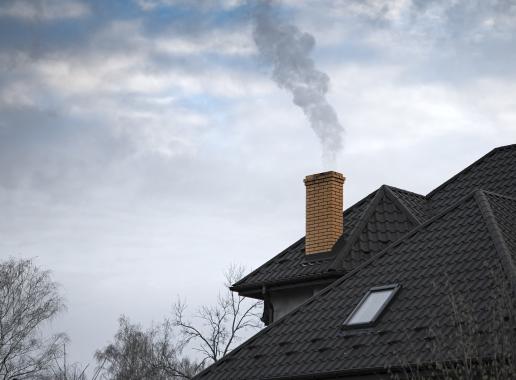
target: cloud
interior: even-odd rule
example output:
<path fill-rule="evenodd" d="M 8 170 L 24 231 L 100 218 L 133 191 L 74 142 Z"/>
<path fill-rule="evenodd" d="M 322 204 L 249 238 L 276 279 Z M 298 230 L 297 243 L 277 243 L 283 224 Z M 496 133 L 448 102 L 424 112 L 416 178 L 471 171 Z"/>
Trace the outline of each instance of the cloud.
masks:
<path fill-rule="evenodd" d="M 27 126 L 27 136 L 35 132 L 39 119 L 43 120 L 44 129 L 55 130 L 56 136 L 69 136 L 64 139 L 74 147 L 74 125 L 89 125 L 93 127 L 79 129 L 81 133 L 90 134 L 92 143 L 84 144 L 84 161 L 72 149 L 52 150 L 43 167 L 36 170 L 37 156 L 20 162 L 20 173 L 30 173 L 40 179 L 25 183 L 47 182 L 57 189 L 59 181 L 72 183 L 73 166 L 91 167 L 85 172 L 112 174 L 106 162 L 86 159 L 89 151 L 96 157 L 108 157 L 111 144 L 118 147 L 110 159 L 114 166 L 119 161 L 126 171 L 129 162 L 144 172 L 149 170 L 144 161 L 184 164 L 185 160 L 197 160 L 203 151 L 219 144 L 227 149 L 232 143 L 246 148 L 233 152 L 253 162 L 261 153 L 253 148 L 260 139 L 268 140 L 259 131 L 277 135 L 284 129 L 290 133 L 267 147 L 280 155 L 282 141 L 297 141 L 301 144 L 313 144 L 312 136 L 299 134 L 306 122 L 299 118 L 299 112 L 284 102 L 285 116 L 268 99 L 284 99 L 253 62 L 255 58 L 248 24 L 239 24 L 240 32 L 234 25 L 219 26 L 210 32 L 204 29 L 176 34 L 166 25 L 161 35 L 147 29 L 142 19 L 126 20 L 112 19 L 91 32 L 86 43 L 74 49 L 53 52 L 34 60 L 26 53 L 17 53 L 25 63 L 12 69 L 3 79 L 0 102 L 7 116 L 3 122 L 4 128 L 22 124 Z M 358 36 L 359 40 L 380 51 L 393 50 L 388 56 L 374 55 L 368 58 L 372 62 L 360 69 L 353 60 L 340 60 L 337 48 L 335 55 L 322 55 L 320 60 L 329 73 L 336 78 L 329 95 L 340 111 L 350 115 L 350 139 L 358 139 L 348 148 L 353 152 L 367 147 L 367 140 L 377 149 L 388 144 L 415 144 L 426 139 L 446 135 L 450 130 L 476 134 L 475 118 L 486 121 L 488 112 L 496 113 L 504 125 L 514 117 L 508 108 L 487 111 L 481 115 L 465 106 L 462 94 L 463 88 L 437 83 L 417 73 L 430 71 L 428 65 L 437 61 L 408 60 L 390 61 L 402 48 L 397 40 L 378 47 L 370 40 L 376 31 L 402 28 L 416 4 L 399 1 L 382 6 L 379 2 L 332 3 L 336 7 L 348 4 L 354 15 L 370 19 L 382 17 L 393 24 L 370 25 L 369 32 Z M 251 125 L 247 119 L 253 117 L 265 119 L 265 114 L 270 114 L 267 123 L 253 123 L 250 134 L 242 134 L 241 128 Z M 431 11 L 432 4 L 424 12 L 445 15 L 451 11 L 440 2 L 435 2 L 440 11 Z M 245 60 L 237 62 L 213 59 L 213 54 L 225 58 L 237 56 Z M 315 4 L 295 5 L 299 12 L 312 11 Z M 289 148 L 281 153 L 297 155 L 303 152 Z M 103 135 L 108 144 L 96 146 L 93 141 L 101 140 Z M 6 141 L 15 137 L 12 130 L 5 132 Z M 26 119 L 16 119 L 17 112 L 26 113 Z M 485 87 L 485 93 L 494 93 L 493 87 Z M 13 179 L 15 164 L 7 177 Z M 10 53 L 4 50 L 0 55 L 7 58 Z M 366 128 L 367 125 L 382 125 L 377 128 Z M 215 149 L 217 155 L 227 153 Z M 28 147 L 21 144 L 20 152 Z M 329 23 L 328 27 L 331 31 L 335 26 Z M 408 49 L 412 55 L 415 49 Z"/>
<path fill-rule="evenodd" d="M 191 38 L 168 36 L 170 37 L 160 37 L 153 39 L 156 49 L 159 51 L 176 56 L 181 55 L 187 56 L 207 54 L 229 56 L 250 56 L 256 54 L 256 49 L 249 36 L 250 30 L 235 30 L 233 31 L 223 30 L 219 29 L 212 29 L 210 33 L 199 36 L 194 36 Z"/>
<path fill-rule="evenodd" d="M 272 85 L 242 70 L 224 67 L 211 67 L 205 63 L 205 54 L 234 55 L 233 41 L 245 41 L 233 31 L 219 29 L 211 41 L 207 36 L 164 36 L 154 39 L 147 35 L 141 21 L 121 21 L 115 20 L 90 33 L 89 41 L 79 47 L 49 52 L 35 59 L 28 52 L 18 51 L 15 55 L 18 63 L 2 73 L 3 85 L 0 90 L 0 108 L 4 116 L 0 126 L 5 145 L 1 155 L 1 162 L 6 164 L 2 185 L 9 188 L 26 187 L 57 197 L 82 196 L 90 190 L 79 184 L 94 181 L 97 187 L 107 186 L 105 180 L 113 176 L 115 171 L 122 171 L 118 176 L 128 175 L 130 163 L 148 172 L 145 161 L 154 162 L 161 159 L 170 164 L 196 155 L 203 135 L 221 121 L 226 111 L 215 106 L 225 104 L 222 99 L 237 99 L 243 96 L 268 94 Z M 175 60 L 177 55 L 188 55 L 200 61 L 196 67 L 191 61 Z M 0 60 L 10 61 L 12 50 L 0 51 Z M 176 51 L 173 46 L 189 46 L 188 51 Z M 39 143 L 35 144 L 28 139 L 32 136 L 39 136 Z"/>
<path fill-rule="evenodd" d="M 193 7 L 197 9 L 206 11 L 211 9 L 216 8 L 224 10 L 230 10 L 239 6 L 245 3 L 245 0 L 199 0 L 194 2 L 187 0 L 135 0 L 138 5 L 145 11 L 151 11 L 157 8 L 164 7 Z"/>
<path fill-rule="evenodd" d="M 438 81 L 406 81 L 405 76 L 405 69 L 403 65 L 364 66 L 355 64 L 336 65 L 330 69 L 335 80 L 333 97 L 338 109 L 350 109 L 348 138 L 351 142 L 347 148 L 350 153 L 370 149 L 388 150 L 403 146 L 414 146 L 432 140 L 446 139 L 450 136 L 459 134 L 469 139 L 493 139 L 493 145 L 507 143 L 516 139 L 516 128 L 514 128 L 514 113 L 516 90 L 511 83 L 495 78 L 486 79 L 482 77 L 461 84 Z"/>
<path fill-rule="evenodd" d="M 0 126 L 0 167 L 4 174 L 0 181 L 0 187 L 11 189 L 33 189 L 57 199 L 79 196 L 85 190 L 84 183 L 95 180 L 101 183 L 114 163 L 131 153 L 131 143 L 104 125 L 93 120 L 83 120 L 75 118 L 63 111 L 22 106 L 11 107 L 3 105 L 0 109 L 3 116 Z"/>
<path fill-rule="evenodd" d="M 70 95 L 95 92 L 97 96 L 101 93 L 121 94 L 126 92 L 154 94 L 161 96 L 164 91 L 170 94 L 211 94 L 216 96 L 229 97 L 241 96 L 245 92 L 261 92 L 266 86 L 256 76 L 250 80 L 248 71 L 225 60 L 233 56 L 247 56 L 254 53 L 254 45 L 250 37 L 232 30 L 215 29 L 212 33 L 199 36 L 181 36 L 170 31 L 155 38 L 146 34 L 141 21 L 114 21 L 91 33 L 88 43 L 80 50 L 60 51 L 32 61 L 29 53 L 19 53 L 19 62 L 26 62 L 27 66 L 19 69 L 34 72 L 37 78 L 61 93 Z M 221 58 L 209 62 L 208 56 Z"/>
<path fill-rule="evenodd" d="M 9 17 L 32 22 L 50 22 L 59 20 L 83 18 L 90 14 L 90 9 L 85 3 L 75 0 L 5 0 L 0 5 L 0 17 Z"/>

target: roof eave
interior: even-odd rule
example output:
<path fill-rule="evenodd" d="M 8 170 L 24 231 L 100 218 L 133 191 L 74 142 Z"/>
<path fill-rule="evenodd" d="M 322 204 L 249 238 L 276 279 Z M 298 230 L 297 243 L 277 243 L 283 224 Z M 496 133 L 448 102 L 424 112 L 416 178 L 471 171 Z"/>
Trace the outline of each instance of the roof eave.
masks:
<path fill-rule="evenodd" d="M 231 286 L 230 290 L 245 296 L 250 296 L 247 294 L 252 294 L 257 292 L 261 292 L 264 286 L 269 290 L 275 290 L 295 288 L 306 286 L 310 286 L 327 283 L 331 280 L 336 280 L 346 273 L 346 271 L 331 271 L 306 277 L 302 277 L 294 279 L 290 279 L 260 284 L 256 284 L 245 286 Z"/>

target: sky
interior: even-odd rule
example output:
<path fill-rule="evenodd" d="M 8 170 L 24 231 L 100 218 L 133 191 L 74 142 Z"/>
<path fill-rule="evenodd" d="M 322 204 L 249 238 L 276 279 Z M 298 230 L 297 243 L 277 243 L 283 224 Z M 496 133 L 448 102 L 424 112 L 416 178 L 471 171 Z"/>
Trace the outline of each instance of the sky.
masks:
<path fill-rule="evenodd" d="M 39 267 L 51 270 L 67 303 L 67 310 L 53 324 L 52 329 L 69 333 L 71 361 L 92 362 L 93 351 L 106 345 L 116 331 L 118 317 L 123 314 L 146 326 L 167 316 L 179 295 L 193 308 L 213 303 L 222 288 L 224 270 L 232 263 L 254 269 L 304 235 L 304 175 L 335 169 L 346 176 L 344 203 L 347 208 L 383 184 L 425 194 L 494 147 L 516 143 L 516 0 L 286 0 L 271 2 L 269 11 L 276 25 L 295 25 L 305 40 L 314 42 L 306 48 L 306 64 L 329 78 L 325 101 L 333 107 L 343 132 L 333 161 L 324 160 L 323 144 L 289 88 L 276 80 L 274 62 L 264 55 L 253 36 L 257 3 L 243 0 L 1 0 L 0 5 L 0 201 L 0 258 L 31 257 Z"/>

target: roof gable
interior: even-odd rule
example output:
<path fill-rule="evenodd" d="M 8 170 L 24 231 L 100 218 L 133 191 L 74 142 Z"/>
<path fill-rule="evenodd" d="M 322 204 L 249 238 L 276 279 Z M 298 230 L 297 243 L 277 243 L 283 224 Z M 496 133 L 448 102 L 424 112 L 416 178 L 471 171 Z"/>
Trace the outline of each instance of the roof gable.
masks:
<path fill-rule="evenodd" d="M 220 361 L 199 375 L 199 379 L 284 379 L 326 373 L 341 374 L 430 360 L 449 359 L 438 356 L 431 343 L 438 336 L 447 337 L 454 328 L 453 310 L 449 294 L 460 294 L 471 306 L 472 312 L 481 319 L 487 318 L 493 302 L 492 291 L 496 289 L 500 278 L 506 278 L 505 263 L 500 250 L 500 245 L 512 246 L 513 242 L 500 241 L 507 232 L 511 235 L 516 215 L 513 201 L 501 200 L 481 192 L 477 192 L 464 198 L 421 226 L 416 228 L 362 265 L 343 277 L 292 312 L 263 330 Z M 345 330 L 341 328 L 343 322 L 370 287 L 394 283 L 400 284 L 402 289 L 374 327 L 365 329 Z M 493 233 L 492 220 L 499 224 L 501 234 Z"/>
<path fill-rule="evenodd" d="M 337 256 L 333 265 L 336 269 L 343 268 L 349 271 L 370 258 L 375 253 L 380 251 L 418 225 L 420 224 L 407 207 L 399 201 L 391 190 L 386 186 L 382 186 L 376 194 L 374 199 L 370 204 L 367 210 L 352 234 L 342 246 L 342 250 L 339 247 L 340 242 L 337 243 L 335 248 Z"/>

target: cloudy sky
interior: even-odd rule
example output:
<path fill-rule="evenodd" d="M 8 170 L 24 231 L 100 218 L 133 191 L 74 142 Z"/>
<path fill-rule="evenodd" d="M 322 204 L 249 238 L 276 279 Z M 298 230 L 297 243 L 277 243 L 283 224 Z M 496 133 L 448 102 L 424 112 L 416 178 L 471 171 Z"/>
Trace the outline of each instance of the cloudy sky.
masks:
<path fill-rule="evenodd" d="M 1 0 L 0 9 L 0 257 L 31 257 L 43 268 L 51 269 L 67 300 L 68 310 L 53 326 L 69 333 L 72 359 L 85 362 L 113 336 L 121 313 L 145 324 L 164 318 L 178 294 L 193 306 L 212 302 L 221 288 L 223 270 L 232 262 L 254 268 L 304 234 L 304 176 L 328 168 L 322 159 L 321 143 L 301 109 L 292 103 L 292 95 L 272 81 L 270 63 L 260 55 L 253 38 L 254 4 L 243 0 L 113 0 Z M 315 38 L 316 45 L 310 53 L 317 68 L 331 78 L 327 97 L 345 130 L 342 148 L 330 168 L 346 174 L 345 203 L 348 207 L 383 183 L 426 194 L 434 187 L 494 147 L 516 142 L 516 0 L 346 0 L 310 1 L 286 0 L 272 4 L 271 13 L 280 25 L 292 24 Z"/>

